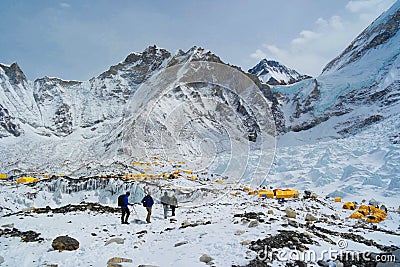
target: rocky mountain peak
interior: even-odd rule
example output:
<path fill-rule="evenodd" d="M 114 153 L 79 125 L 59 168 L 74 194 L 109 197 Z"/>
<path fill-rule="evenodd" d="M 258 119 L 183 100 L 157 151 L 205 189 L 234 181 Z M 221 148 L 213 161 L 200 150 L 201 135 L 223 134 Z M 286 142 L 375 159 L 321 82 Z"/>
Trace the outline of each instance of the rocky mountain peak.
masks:
<path fill-rule="evenodd" d="M 312 78 L 307 75 L 303 75 L 294 70 L 287 67 L 277 61 L 273 60 L 263 59 L 253 68 L 247 71 L 252 74 L 257 76 L 262 82 L 271 85 L 283 85 L 292 84 L 305 79 Z"/>
<path fill-rule="evenodd" d="M 9 77 L 11 83 L 16 84 L 22 83 L 24 81 L 26 82 L 27 80 L 25 75 L 22 71 L 18 64 L 15 62 L 8 66 L 0 64 L 0 67 L 4 70 L 5 74 Z"/>

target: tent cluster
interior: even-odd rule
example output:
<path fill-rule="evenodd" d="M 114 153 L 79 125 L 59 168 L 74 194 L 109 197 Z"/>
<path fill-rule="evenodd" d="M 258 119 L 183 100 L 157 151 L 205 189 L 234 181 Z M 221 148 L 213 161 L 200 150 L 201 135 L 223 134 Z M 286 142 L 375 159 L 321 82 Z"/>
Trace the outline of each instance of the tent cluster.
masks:
<path fill-rule="evenodd" d="M 274 198 L 278 199 L 291 198 L 298 198 L 299 194 L 298 190 L 292 189 L 290 188 L 286 189 L 282 189 L 266 190 L 268 189 L 253 190 L 249 187 L 245 187 L 241 190 L 248 192 L 249 195 L 258 195 L 259 198 Z"/>
<path fill-rule="evenodd" d="M 366 219 L 366 222 L 371 223 L 379 223 L 385 219 L 387 215 L 385 211 L 378 208 L 374 206 L 361 205 L 358 210 L 349 216 L 349 218 L 356 219 Z"/>
<path fill-rule="evenodd" d="M 19 178 L 16 182 L 17 184 L 24 183 L 31 183 L 41 181 L 39 180 L 41 179 L 32 177 L 28 176 L 30 177 L 23 177 Z"/>

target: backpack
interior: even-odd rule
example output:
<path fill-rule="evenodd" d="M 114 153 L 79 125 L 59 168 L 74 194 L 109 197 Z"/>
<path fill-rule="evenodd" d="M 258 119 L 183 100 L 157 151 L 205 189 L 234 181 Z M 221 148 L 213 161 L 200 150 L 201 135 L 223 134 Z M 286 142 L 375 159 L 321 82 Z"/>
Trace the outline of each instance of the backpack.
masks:
<path fill-rule="evenodd" d="M 125 195 L 120 195 L 118 198 L 118 206 L 125 206 L 125 202 L 124 199 Z"/>

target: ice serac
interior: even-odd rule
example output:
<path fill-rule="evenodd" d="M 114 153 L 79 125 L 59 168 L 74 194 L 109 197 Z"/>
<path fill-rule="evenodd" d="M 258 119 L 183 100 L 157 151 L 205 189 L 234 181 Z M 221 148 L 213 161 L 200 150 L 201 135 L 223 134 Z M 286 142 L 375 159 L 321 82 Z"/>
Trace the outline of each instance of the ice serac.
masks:
<path fill-rule="evenodd" d="M 289 68 L 276 61 L 272 60 L 262 59 L 257 65 L 247 71 L 250 73 L 257 76 L 262 82 L 271 85 L 286 85 L 291 84 L 307 79 L 311 78 L 310 76 L 298 73 L 297 71 Z"/>
<path fill-rule="evenodd" d="M 398 188 L 399 157 L 398 136 L 400 121 L 400 46 L 400 2 L 397 2 L 369 26 L 336 58 L 327 65 L 320 76 L 287 86 L 273 86 L 272 90 L 277 98 L 284 117 L 277 158 L 273 176 L 277 179 L 287 178 L 288 184 L 305 186 L 318 185 L 328 193 L 337 189 L 337 194 L 349 194 L 358 193 L 367 187 L 393 190 Z"/>

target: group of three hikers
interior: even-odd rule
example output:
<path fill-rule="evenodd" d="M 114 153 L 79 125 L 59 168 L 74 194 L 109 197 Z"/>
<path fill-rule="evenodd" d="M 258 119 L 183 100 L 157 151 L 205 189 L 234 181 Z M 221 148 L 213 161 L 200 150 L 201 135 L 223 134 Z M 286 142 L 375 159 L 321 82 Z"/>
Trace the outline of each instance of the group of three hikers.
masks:
<path fill-rule="evenodd" d="M 164 192 L 164 194 L 161 198 L 160 201 L 163 206 L 164 214 L 164 219 L 166 219 L 168 215 L 168 208 L 171 208 L 172 214 L 172 216 L 175 216 L 175 210 L 178 205 L 177 199 L 174 195 L 170 196 L 169 197 L 167 192 Z M 125 193 L 127 194 L 119 196 L 123 199 L 121 199 L 121 204 L 119 203 L 120 204 L 122 213 L 121 218 L 121 223 L 124 224 L 129 224 L 128 219 L 130 215 L 130 212 L 128 206 L 129 205 L 133 206 L 133 204 L 129 202 L 130 191 Z M 145 208 L 146 208 L 147 212 L 146 222 L 148 223 L 152 222 L 150 220 L 151 217 L 152 207 L 154 205 L 154 201 L 150 193 L 146 193 L 148 194 L 143 198 L 141 202 Z"/>

